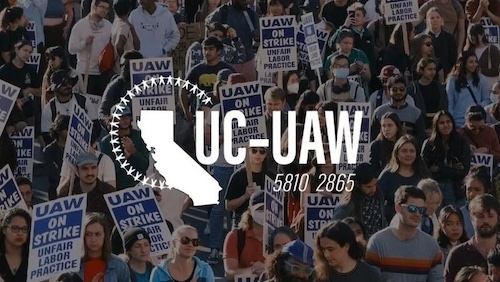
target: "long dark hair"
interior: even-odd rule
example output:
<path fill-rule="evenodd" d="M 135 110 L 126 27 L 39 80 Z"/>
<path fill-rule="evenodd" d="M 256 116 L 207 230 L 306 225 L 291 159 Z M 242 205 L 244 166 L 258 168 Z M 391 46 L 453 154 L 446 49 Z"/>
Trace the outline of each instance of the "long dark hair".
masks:
<path fill-rule="evenodd" d="M 379 178 L 377 174 L 373 168 L 369 163 L 362 163 L 356 167 L 355 171 L 354 184 L 350 192 L 345 191 L 342 200 L 343 204 L 354 203 L 355 219 L 361 219 L 361 208 L 362 200 L 365 196 L 362 191 L 361 186 L 369 183 L 375 179 Z M 377 193 L 379 192 L 377 189 Z"/>
<path fill-rule="evenodd" d="M 23 209 L 15 207 L 11 209 L 3 215 L 0 226 L 0 255 L 5 255 L 6 251 L 5 242 L 5 234 L 6 230 L 14 217 L 21 217 L 25 220 L 28 227 L 29 228 L 26 241 L 23 245 L 22 252 L 23 260 L 28 258 L 30 238 L 30 229 L 32 228 L 31 224 L 32 220 L 29 213 Z"/>
<path fill-rule="evenodd" d="M 435 147 L 443 147 L 442 149 L 444 150 L 443 139 L 442 135 L 439 131 L 438 127 L 439 123 L 439 119 L 443 116 L 447 116 L 451 121 L 453 128 L 450 134 L 448 141 L 449 144 L 453 143 L 454 140 L 460 136 L 456 130 L 456 126 L 455 121 L 451 113 L 450 112 L 441 110 L 434 115 L 432 122 L 432 132 L 429 141 L 433 143 Z"/>
<path fill-rule="evenodd" d="M 475 57 L 477 60 L 477 57 L 474 50 L 469 51 L 464 51 L 458 59 L 457 62 L 450 73 L 448 79 L 455 77 L 455 89 L 458 93 L 462 88 L 466 88 L 468 86 L 467 77 L 467 62 L 470 57 Z M 477 67 L 475 71 L 471 74 L 472 76 L 474 86 L 478 86 L 480 81 L 479 72 L 479 67 Z"/>
<path fill-rule="evenodd" d="M 469 172 L 465 177 L 463 181 L 463 187 L 464 191 L 471 181 L 476 180 L 480 182 L 483 186 L 485 191 L 483 192 L 486 194 L 490 194 L 494 196 L 496 199 L 497 195 L 496 190 L 491 181 L 491 177 L 489 172 L 489 168 L 483 165 L 476 165 L 472 167 L 471 167 Z"/>
<path fill-rule="evenodd" d="M 440 247 L 444 248 L 448 248 L 450 244 L 448 237 L 444 234 L 443 227 L 450 216 L 454 214 L 458 216 L 460 221 L 462 225 L 462 235 L 459 239 L 459 243 L 462 243 L 468 240 L 464 225 L 464 218 L 462 212 L 458 210 L 452 205 L 449 205 L 442 208 L 439 215 L 439 222 L 441 226 L 440 227 L 437 240 Z"/>
<path fill-rule="evenodd" d="M 1 11 L 0 14 L 0 30 L 7 31 L 9 27 L 9 25 L 22 17 L 24 13 L 23 8 L 15 6 L 11 7 L 8 7 Z"/>

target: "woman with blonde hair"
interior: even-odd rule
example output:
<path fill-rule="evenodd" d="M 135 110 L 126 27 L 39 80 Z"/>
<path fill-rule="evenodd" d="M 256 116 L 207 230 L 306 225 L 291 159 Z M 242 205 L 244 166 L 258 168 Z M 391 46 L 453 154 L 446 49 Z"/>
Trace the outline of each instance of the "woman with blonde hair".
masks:
<path fill-rule="evenodd" d="M 182 225 L 174 230 L 171 241 L 170 252 L 167 259 L 154 268 L 152 272 L 150 282 L 200 281 L 204 279 L 203 281 L 214 281 L 215 279 L 213 271 L 209 265 L 195 256 L 198 247 L 200 243 L 199 235 L 197 229 L 189 225 Z"/>

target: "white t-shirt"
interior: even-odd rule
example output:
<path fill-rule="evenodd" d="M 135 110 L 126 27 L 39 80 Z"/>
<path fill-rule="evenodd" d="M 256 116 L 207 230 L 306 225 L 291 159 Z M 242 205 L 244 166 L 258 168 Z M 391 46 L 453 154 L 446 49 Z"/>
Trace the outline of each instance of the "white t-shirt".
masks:
<path fill-rule="evenodd" d="M 44 107 L 42 112 L 41 123 L 41 133 L 49 132 L 53 122 L 52 117 L 52 111 L 51 106 L 52 98 Z M 77 98 L 73 95 L 72 99 L 65 103 L 60 103 L 54 96 L 55 104 L 56 112 L 57 110 L 56 116 L 60 114 L 66 115 L 70 116 L 73 105 L 73 103 L 77 103 Z M 94 106 L 90 100 L 86 98 L 85 107 L 90 119 L 93 120 L 97 119 L 96 112 L 91 110 Z"/>
<path fill-rule="evenodd" d="M 115 167 L 113 160 L 108 156 L 107 155 L 96 150 L 94 154 L 98 159 L 101 154 L 102 156 L 100 161 L 98 164 L 98 173 L 97 178 L 103 182 L 115 181 L 116 180 L 116 176 Z M 66 161 L 64 161 L 62 166 L 60 176 L 63 177 L 67 177 L 68 173 L 69 167 Z"/>

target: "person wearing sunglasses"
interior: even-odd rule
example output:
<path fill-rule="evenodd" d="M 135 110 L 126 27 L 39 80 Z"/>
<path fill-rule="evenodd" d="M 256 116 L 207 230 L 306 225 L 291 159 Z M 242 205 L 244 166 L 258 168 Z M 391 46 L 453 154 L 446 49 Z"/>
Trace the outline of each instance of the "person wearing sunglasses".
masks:
<path fill-rule="evenodd" d="M 499 234 L 497 229 L 500 211 L 500 205 L 495 196 L 488 194 L 475 197 L 470 203 L 469 206 L 470 215 L 475 234 L 467 241 L 457 246 L 451 250 L 446 260 L 444 272 L 446 282 L 451 282 L 456 281 L 460 271 L 463 267 L 474 265 L 487 269 L 488 267 L 488 253 L 500 244 Z"/>
<path fill-rule="evenodd" d="M 195 256 L 197 248 L 200 244 L 199 234 L 196 228 L 188 225 L 182 225 L 174 230 L 170 244 L 170 252 L 167 259 L 154 268 L 151 275 L 150 282 L 158 282 L 199 281 L 206 282 L 215 281 L 214 273 L 210 265 Z"/>
<path fill-rule="evenodd" d="M 31 217 L 27 211 L 19 208 L 13 208 L 3 215 L 0 227 L 0 280 L 7 281 L 27 281 L 29 242 L 31 223 Z"/>
<path fill-rule="evenodd" d="M 313 250 L 308 246 L 299 240 L 294 240 L 284 245 L 282 249 L 273 253 L 267 260 L 267 272 L 262 274 L 260 281 L 287 282 L 306 282 L 311 281 L 311 275 L 314 271 L 313 254 Z M 263 276 L 268 276 L 264 280 Z"/>
<path fill-rule="evenodd" d="M 314 281 L 337 281 L 350 282 L 367 281 L 368 276 L 370 282 L 381 282 L 382 280 L 376 269 L 361 260 L 365 249 L 357 243 L 355 234 L 347 224 L 340 221 L 334 221 L 329 224 L 322 227 L 316 235 L 314 250 L 314 263 L 315 277 Z"/>
<path fill-rule="evenodd" d="M 367 263 L 378 268 L 381 272 L 383 281 L 416 281 L 443 282 L 443 276 L 442 253 L 437 240 L 420 230 L 418 228 L 422 221 L 422 217 L 426 212 L 426 197 L 424 191 L 414 186 L 405 185 L 400 187 L 395 194 L 395 209 L 399 217 L 398 225 L 394 227 L 390 226 L 376 233 L 369 239 L 365 258 Z M 355 281 L 364 281 L 359 279 Z"/>
<path fill-rule="evenodd" d="M 495 130 L 491 127 L 486 125 L 486 112 L 482 106 L 478 105 L 472 105 L 467 110 L 465 117 L 466 121 L 464 127 L 458 129 L 459 134 L 466 140 L 470 147 L 471 153 L 493 154 L 494 160 L 494 167 L 500 160 L 500 143 Z"/>

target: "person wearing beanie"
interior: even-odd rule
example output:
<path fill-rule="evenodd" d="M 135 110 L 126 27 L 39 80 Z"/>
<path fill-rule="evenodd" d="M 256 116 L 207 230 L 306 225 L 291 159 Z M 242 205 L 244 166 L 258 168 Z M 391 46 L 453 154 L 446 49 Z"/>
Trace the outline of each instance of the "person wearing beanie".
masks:
<path fill-rule="evenodd" d="M 345 192 L 339 207 L 334 210 L 334 220 L 341 220 L 348 217 L 352 217 L 358 220 L 360 220 L 365 227 L 368 237 L 369 237 L 389 225 L 384 215 L 384 200 L 383 195 L 377 185 L 378 177 L 373 168 L 369 163 L 362 163 L 357 166 L 354 172 L 355 176 L 354 181 L 354 187 L 350 187 L 345 189 L 353 189 L 349 192 Z"/>
<path fill-rule="evenodd" d="M 150 279 L 152 271 L 154 267 L 150 260 L 151 250 L 151 240 L 148 233 L 142 227 L 129 227 L 125 232 L 123 241 L 125 252 L 124 257 L 129 269 L 131 278 L 131 282 L 148 282 Z"/>
<path fill-rule="evenodd" d="M 289 282 L 305 282 L 312 281 L 311 276 L 314 270 L 313 249 L 308 246 L 300 240 L 293 240 L 283 246 L 281 250 L 274 253 L 268 258 L 267 263 L 268 267 L 267 272 L 262 275 L 260 281 Z"/>

